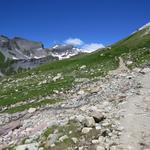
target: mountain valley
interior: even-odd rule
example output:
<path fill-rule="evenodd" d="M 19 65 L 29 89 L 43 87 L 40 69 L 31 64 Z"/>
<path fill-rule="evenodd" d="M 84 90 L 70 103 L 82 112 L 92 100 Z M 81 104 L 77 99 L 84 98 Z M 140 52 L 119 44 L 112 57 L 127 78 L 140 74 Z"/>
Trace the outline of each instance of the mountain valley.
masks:
<path fill-rule="evenodd" d="M 97 50 L 91 53 L 84 53 L 71 45 L 56 45 L 51 48 L 45 49 L 42 43 L 29 41 L 21 38 L 16 38 L 10 39 L 4 36 L 0 36 L 0 68 L 2 76 L 0 78 L 0 149 L 7 150 L 97 150 L 148 150 L 150 147 L 149 138 L 150 132 L 149 122 L 150 104 L 150 30 L 150 24 L 148 23 L 127 37 L 113 44 Z M 6 73 L 7 67 L 15 70 L 21 68 L 23 70 L 10 74 Z"/>

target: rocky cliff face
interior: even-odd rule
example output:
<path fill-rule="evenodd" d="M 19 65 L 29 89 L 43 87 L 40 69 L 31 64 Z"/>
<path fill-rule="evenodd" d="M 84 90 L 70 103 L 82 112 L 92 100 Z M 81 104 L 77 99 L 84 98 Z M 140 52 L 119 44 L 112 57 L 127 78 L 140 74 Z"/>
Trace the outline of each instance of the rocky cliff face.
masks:
<path fill-rule="evenodd" d="M 13 63 L 11 67 L 16 70 L 16 69 L 21 68 L 32 68 L 40 64 L 45 63 L 50 60 L 56 60 L 60 59 L 69 58 L 72 56 L 76 55 L 79 53 L 79 49 L 75 48 L 71 45 L 62 45 L 60 44 L 46 49 L 41 42 L 32 41 L 18 37 L 15 37 L 11 39 L 5 36 L 1 35 L 0 38 L 0 52 L 4 57 L 4 63 L 8 60 L 13 60 Z"/>
<path fill-rule="evenodd" d="M 46 56 L 46 54 L 43 50 L 44 48 L 42 43 L 38 42 L 31 41 L 21 38 L 16 37 L 12 39 L 8 39 L 10 38 L 4 36 L 0 36 L 0 51 L 2 52 L 6 59 L 13 59 L 17 60 L 24 59 L 29 59 L 39 57 Z"/>
<path fill-rule="evenodd" d="M 58 57 L 60 59 L 69 58 L 82 52 L 79 50 L 81 49 L 75 48 L 71 45 L 55 45 L 55 46 L 49 49 L 51 51 L 52 55 L 53 56 Z"/>

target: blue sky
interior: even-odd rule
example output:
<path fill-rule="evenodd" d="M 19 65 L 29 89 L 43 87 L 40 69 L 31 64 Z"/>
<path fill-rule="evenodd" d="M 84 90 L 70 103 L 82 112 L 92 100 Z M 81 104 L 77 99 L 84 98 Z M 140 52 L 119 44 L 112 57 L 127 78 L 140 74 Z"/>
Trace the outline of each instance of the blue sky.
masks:
<path fill-rule="evenodd" d="M 37 41 L 42 41 L 46 48 L 55 43 L 60 43 L 70 38 L 77 38 L 84 42 L 85 46 L 92 43 L 101 43 L 105 45 L 110 44 L 123 38 L 127 36 L 137 28 L 150 21 L 150 0 L 0 0 L 0 34 L 6 35 L 10 37 L 18 36 Z"/>

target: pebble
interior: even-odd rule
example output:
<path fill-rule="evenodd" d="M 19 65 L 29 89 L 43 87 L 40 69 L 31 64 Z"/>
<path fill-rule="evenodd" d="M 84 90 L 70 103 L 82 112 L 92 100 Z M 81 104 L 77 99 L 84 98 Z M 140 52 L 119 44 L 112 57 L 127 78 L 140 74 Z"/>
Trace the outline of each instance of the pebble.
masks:
<path fill-rule="evenodd" d="M 32 113 L 36 111 L 36 108 L 29 108 L 28 113 Z"/>
<path fill-rule="evenodd" d="M 85 127 L 82 129 L 82 133 L 85 134 L 89 133 L 92 129 L 92 128 Z"/>
<path fill-rule="evenodd" d="M 70 137 L 66 136 L 68 135 L 65 135 L 61 137 L 60 136 L 59 141 L 62 142 Z"/>

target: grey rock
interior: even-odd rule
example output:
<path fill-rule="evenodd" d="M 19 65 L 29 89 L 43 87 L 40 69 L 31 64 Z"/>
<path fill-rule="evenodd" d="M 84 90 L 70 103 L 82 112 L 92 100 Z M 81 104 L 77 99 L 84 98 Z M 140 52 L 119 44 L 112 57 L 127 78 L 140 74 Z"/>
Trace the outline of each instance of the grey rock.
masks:
<path fill-rule="evenodd" d="M 81 132 L 84 134 L 85 134 L 89 133 L 92 129 L 93 128 L 85 127 L 84 127 Z"/>
<path fill-rule="evenodd" d="M 82 147 L 79 147 L 78 150 L 83 150 L 84 149 L 83 145 Z"/>
<path fill-rule="evenodd" d="M 100 112 L 95 110 L 91 112 L 90 115 L 91 116 L 93 117 L 96 123 L 98 123 L 105 119 L 105 116 Z"/>
<path fill-rule="evenodd" d="M 86 116 L 80 115 L 79 115 L 75 117 L 75 121 L 76 120 L 81 123 L 84 121 L 85 117 Z"/>
<path fill-rule="evenodd" d="M 32 113 L 36 111 L 36 108 L 29 108 L 28 113 Z"/>
<path fill-rule="evenodd" d="M 86 65 L 83 65 L 79 68 L 81 69 L 85 69 L 86 67 Z"/>
<path fill-rule="evenodd" d="M 70 137 L 66 136 L 68 135 L 65 135 L 61 137 L 60 136 L 59 141 L 62 142 Z"/>
<path fill-rule="evenodd" d="M 55 141 L 56 143 L 59 137 L 59 135 L 57 134 L 50 134 L 46 143 L 47 147 L 52 146 L 50 145 L 55 144 Z"/>
<path fill-rule="evenodd" d="M 96 144 L 100 143 L 100 141 L 96 139 L 94 139 L 93 141 L 92 139 L 92 144 Z"/>
<path fill-rule="evenodd" d="M 38 150 L 38 143 L 33 143 L 29 144 L 26 144 L 17 146 L 16 149 L 17 150 L 28 150 L 26 149 L 31 150 Z"/>
<path fill-rule="evenodd" d="M 150 68 L 145 68 L 141 70 L 140 73 L 141 73 L 145 74 L 150 72 Z"/>
<path fill-rule="evenodd" d="M 126 64 L 129 65 L 133 64 L 133 61 L 127 61 Z"/>
<path fill-rule="evenodd" d="M 21 121 L 19 119 L 18 121 L 14 121 L 5 125 L 0 127 L 0 135 L 5 135 L 12 131 L 13 130 L 20 128 L 22 125 Z"/>
<path fill-rule="evenodd" d="M 53 81 L 55 81 L 61 78 L 62 77 L 61 73 L 58 73 L 53 79 Z"/>
<path fill-rule="evenodd" d="M 78 141 L 78 139 L 74 137 L 71 138 L 74 143 L 76 144 Z"/>
<path fill-rule="evenodd" d="M 82 124 L 86 127 L 95 127 L 95 122 L 93 118 L 94 117 L 87 117 L 89 116 L 85 117 L 83 121 L 82 120 Z"/>

